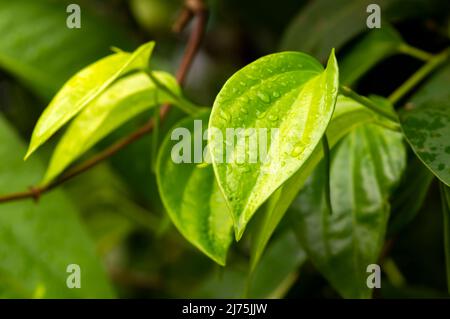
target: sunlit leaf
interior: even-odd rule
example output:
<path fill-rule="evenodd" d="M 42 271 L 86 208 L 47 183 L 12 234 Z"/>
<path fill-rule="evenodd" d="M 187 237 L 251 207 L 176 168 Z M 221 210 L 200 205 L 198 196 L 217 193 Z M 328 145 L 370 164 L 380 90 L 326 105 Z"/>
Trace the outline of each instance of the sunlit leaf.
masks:
<path fill-rule="evenodd" d="M 331 180 L 333 214 L 329 213 L 325 203 L 323 161 L 317 168 L 290 208 L 292 222 L 303 247 L 311 260 L 337 291 L 345 298 L 369 298 L 373 292 L 366 286 L 367 266 L 377 262 L 383 244 L 389 213 L 388 198 L 399 181 L 405 165 L 406 156 L 401 134 L 371 124 L 359 127 L 347 135 L 332 153 Z"/>
<path fill-rule="evenodd" d="M 179 135 L 171 139 L 172 133 L 167 136 L 160 149 L 157 164 L 157 178 L 160 194 L 166 209 L 172 221 L 184 237 L 209 257 L 221 265 L 225 265 L 227 252 L 232 240 L 232 219 L 224 198 L 216 182 L 213 170 L 211 165 L 204 166 L 197 163 L 176 163 L 172 156 L 173 146 L 184 141 L 193 152 L 201 143 L 202 151 L 206 143 L 203 140 L 203 132 L 207 127 L 209 112 L 195 117 L 185 119 L 178 123 L 173 129 L 179 128 L 189 135 L 182 136 L 182 140 L 178 141 Z M 196 123 L 201 123 L 195 130 Z M 186 143 L 185 138 L 191 138 Z"/>
<path fill-rule="evenodd" d="M 277 192 L 273 194 L 268 202 L 261 209 L 262 217 L 255 231 L 255 237 L 252 244 L 251 261 L 251 268 L 254 269 L 258 263 L 270 238 L 296 196 L 323 156 L 322 145 L 319 143 L 314 151 L 299 171 L 288 180 Z M 336 109 L 334 113 L 326 132 L 330 147 L 334 146 L 347 134 L 357 127 L 369 123 L 380 123 L 381 119 L 373 112 L 354 101 L 343 96 L 339 96 L 336 105 Z"/>
<path fill-rule="evenodd" d="M 216 176 L 233 215 L 236 239 L 241 237 L 248 222 L 259 206 L 280 186 L 301 167 L 319 142 L 332 116 L 337 95 L 338 83 L 338 67 L 332 52 L 325 72 L 316 60 L 305 54 L 293 52 L 284 52 L 263 57 L 240 70 L 229 79 L 220 92 L 215 101 L 209 124 L 210 129 L 208 137 Z M 236 143 L 234 137 L 227 134 L 228 128 L 243 129 L 243 134 L 238 134 Z M 258 143 L 259 153 L 250 147 L 250 135 L 254 135 Z M 214 130 L 220 130 L 223 139 L 216 138 Z M 261 154 L 261 149 L 267 146 L 267 154 Z"/>
<path fill-rule="evenodd" d="M 141 46 L 132 54 L 121 52 L 113 54 L 94 63 L 85 68 L 76 74 L 63 86 L 50 103 L 41 116 L 34 129 L 29 148 L 26 158 L 30 156 L 36 149 L 50 138 L 54 133 L 82 110 L 105 90 L 119 77 L 125 73 L 133 69 L 145 67 L 147 65 L 154 46 L 154 41 Z"/>
<path fill-rule="evenodd" d="M 78 218 L 79 213 L 64 193 L 60 189 L 55 191 L 41 198 L 38 205 L 31 200 L 4 204 L 0 205 L 0 296 L 4 298 L 31 298 L 38 290 L 40 298 L 113 298 L 113 293 L 94 250 L 93 244 L 84 230 Z M 0 163 L 0 195 L 14 191 L 20 191 L 37 182 L 43 172 L 43 166 L 35 159 L 24 163 L 22 157 L 25 147 L 13 130 L 0 116 L 0 155 L 2 159 Z M 66 280 L 69 275 L 66 271 L 69 264 L 78 264 L 81 269 L 81 289 L 67 289 Z"/>
<path fill-rule="evenodd" d="M 167 102 L 176 102 L 172 96 L 161 90 L 144 74 L 138 73 L 127 77 L 118 81 L 92 102 L 88 107 L 84 109 L 76 119 L 72 122 L 67 131 L 59 143 L 53 155 L 43 183 L 47 183 L 57 176 L 70 164 L 104 137 L 130 119 L 153 106 Z M 181 92 L 174 78 L 166 72 L 155 72 L 154 75 L 159 81 L 174 92 Z"/>

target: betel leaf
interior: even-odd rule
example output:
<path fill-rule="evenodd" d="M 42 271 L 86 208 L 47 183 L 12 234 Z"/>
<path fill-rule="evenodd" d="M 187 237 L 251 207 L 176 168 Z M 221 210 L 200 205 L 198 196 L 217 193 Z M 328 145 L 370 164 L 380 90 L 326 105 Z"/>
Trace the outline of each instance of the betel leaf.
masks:
<path fill-rule="evenodd" d="M 270 238 L 303 185 L 323 156 L 322 145 L 319 143 L 314 151 L 299 171 L 288 180 L 277 192 L 273 194 L 268 202 L 261 209 L 262 216 L 255 231 L 254 239 L 252 243 L 251 254 L 251 269 L 254 269 L 258 263 Z M 384 119 L 380 118 L 377 114 L 365 107 L 349 98 L 340 95 L 337 100 L 335 111 L 326 132 L 330 148 L 335 146 L 343 137 L 357 127 L 369 123 L 373 123 L 384 124 Z"/>
<path fill-rule="evenodd" d="M 168 102 L 176 102 L 173 97 L 162 90 L 145 74 L 141 73 L 137 73 L 126 77 L 116 82 L 102 94 L 94 100 L 80 114 L 71 124 L 59 143 L 55 150 L 46 174 L 43 183 L 47 183 L 60 174 L 70 164 L 104 137 L 127 121 L 149 108 L 156 105 Z M 154 77 L 161 83 L 175 92 L 181 92 L 175 79 L 170 74 L 163 72 L 154 72 Z"/>
<path fill-rule="evenodd" d="M 194 117 L 187 118 L 179 122 L 165 139 L 160 148 L 156 167 L 158 187 L 163 202 L 169 216 L 177 228 L 185 238 L 209 257 L 221 265 L 225 265 L 227 252 L 232 240 L 232 219 L 224 198 L 216 182 L 213 170 L 211 165 L 204 166 L 194 162 L 194 156 L 202 156 L 208 153 L 203 151 L 206 143 L 204 139 L 210 112 L 206 112 Z M 183 162 L 177 157 L 182 150 L 183 155 L 189 154 L 190 159 Z"/>
<path fill-rule="evenodd" d="M 39 204 L 35 204 L 32 200 L 4 204 L 0 205 L 0 297 L 7 298 L 30 298 L 37 295 L 43 298 L 112 298 L 113 294 L 104 272 L 95 253 L 93 244 L 83 228 L 78 218 L 78 212 L 62 191 L 56 190 L 40 199 Z M 21 157 L 26 148 L 8 123 L 0 115 L 0 194 L 22 190 L 31 185 L 35 184 L 43 172 L 43 168 L 37 159 L 24 163 Z M 81 271 L 81 289 L 69 289 L 66 284 L 66 280 L 69 275 L 66 270 L 69 264 L 79 264 Z"/>
<path fill-rule="evenodd" d="M 131 70 L 146 67 L 154 47 L 154 42 L 150 42 L 141 46 L 132 54 L 121 52 L 116 53 L 102 59 L 88 66 L 80 71 L 67 81 L 50 103 L 41 116 L 36 125 L 33 132 L 29 148 L 25 158 L 27 158 L 41 145 L 45 142 L 60 128 L 81 111 L 112 84 L 117 78 Z"/>
<path fill-rule="evenodd" d="M 271 242 L 266 253 L 257 268 L 252 275 L 250 282 L 248 276 L 248 266 L 246 260 L 234 259 L 232 264 L 219 271 L 215 271 L 204 279 L 191 297 L 198 298 L 283 298 L 295 282 L 298 277 L 301 267 L 306 260 L 306 254 L 300 245 L 293 231 L 289 230 L 281 234 Z"/>
<path fill-rule="evenodd" d="M 444 238 L 445 258 L 446 262 L 447 284 L 448 290 L 450 293 L 450 188 L 441 183 L 440 184 L 440 190 L 442 205 L 443 216 L 444 234 Z"/>
<path fill-rule="evenodd" d="M 435 11 L 440 10 L 442 6 L 436 5 L 436 1 L 424 0 L 410 0 L 409 6 L 405 6 L 404 0 L 380 0 L 376 1 L 368 0 L 316 0 L 310 2 L 302 8 L 298 15 L 293 19 L 282 38 L 281 45 L 281 50 L 293 50 L 305 52 L 316 57 L 321 61 L 326 59 L 329 51 L 334 47 L 339 53 L 339 49 L 360 34 L 368 30 L 367 20 L 373 11 L 367 12 L 368 5 L 375 4 L 380 5 L 380 12 L 381 30 L 385 27 L 387 22 L 393 22 L 412 17 L 422 17 Z"/>
<path fill-rule="evenodd" d="M 296 52 L 283 52 L 261 58 L 240 70 L 228 80 L 216 98 L 210 118 L 208 135 L 215 175 L 231 210 L 234 222 L 236 239 L 240 239 L 248 222 L 259 206 L 279 187 L 302 166 L 321 139 L 333 112 L 338 90 L 338 66 L 332 51 L 326 70 L 313 58 L 305 54 Z M 258 151 L 249 144 L 255 144 L 255 138 L 258 145 Z M 238 134 L 230 135 L 230 129 L 234 129 Z M 266 154 L 260 150 L 267 150 Z"/>
<path fill-rule="evenodd" d="M 341 83 L 348 85 L 355 83 L 358 79 L 379 62 L 388 57 L 397 53 L 403 42 L 403 41 L 400 35 L 396 30 L 389 26 L 383 26 L 383 28 L 372 30 L 361 40 L 353 47 L 351 48 L 349 53 L 345 55 L 340 64 L 340 77 Z"/>
<path fill-rule="evenodd" d="M 446 185 L 450 185 L 450 144 L 448 138 L 450 135 L 450 108 L 444 105 L 429 104 L 423 108 L 403 113 L 402 122 L 403 129 L 408 140 L 411 146 L 417 155 L 423 162 L 433 173 L 437 177 Z M 432 102 L 436 104 L 441 102 Z"/>
<path fill-rule="evenodd" d="M 433 180 L 434 176 L 423 164 L 417 157 L 413 157 L 408 164 L 403 177 L 399 186 L 396 190 L 392 197 L 392 212 L 388 227 L 388 236 L 397 233 L 401 230 L 413 220 L 423 205 L 427 194 Z"/>
<path fill-rule="evenodd" d="M 67 14 L 66 9 L 68 3 L 64 1 L 42 0 L 18 0 L 12 1 L 0 0 L 0 29 L 4 31 L 0 40 L 0 67 L 5 69 L 19 79 L 40 96 L 46 99 L 50 99 L 69 77 L 85 66 L 106 55 L 112 45 L 128 49 L 132 46 L 132 42 L 117 22 L 108 21 L 105 17 L 91 12 L 88 7 L 83 6 L 81 28 L 77 29 L 69 29 L 66 25 Z"/>
<path fill-rule="evenodd" d="M 435 176 L 448 186 L 450 186 L 450 92 L 447 85 L 450 81 L 450 63 L 434 77 L 411 98 L 408 109 L 400 113 L 400 120 L 405 135 L 414 152 L 419 158 L 432 172 Z"/>
<path fill-rule="evenodd" d="M 290 208 L 291 219 L 300 241 L 312 262 L 338 292 L 345 298 L 369 298 L 372 293 L 366 283 L 367 275 L 367 266 L 377 262 L 383 243 L 390 209 L 388 199 L 401 177 L 405 164 L 406 155 L 401 134 L 370 124 L 357 128 L 346 136 L 332 152 L 331 171 L 331 195 L 333 214 L 329 213 L 326 205 L 324 187 L 323 160 L 318 166 Z"/>

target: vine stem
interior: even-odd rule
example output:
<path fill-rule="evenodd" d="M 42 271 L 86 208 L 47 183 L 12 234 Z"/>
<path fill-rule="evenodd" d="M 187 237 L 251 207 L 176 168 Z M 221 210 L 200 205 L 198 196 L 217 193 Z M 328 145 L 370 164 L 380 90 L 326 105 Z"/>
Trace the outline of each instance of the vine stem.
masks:
<path fill-rule="evenodd" d="M 62 184 L 83 173 L 112 156 L 127 146 L 133 143 L 153 130 L 155 125 L 154 119 L 152 117 L 148 122 L 129 135 L 123 138 L 96 155 L 69 170 L 59 178 L 49 184 L 37 187 L 31 187 L 26 191 L 8 194 L 0 197 L 0 204 L 25 199 L 33 199 L 37 202 L 42 194 L 52 190 Z M 176 31 L 181 32 L 191 18 L 196 18 L 195 24 L 190 34 L 182 60 L 176 74 L 176 79 L 180 86 L 184 85 L 188 73 L 192 65 L 194 59 L 199 49 L 204 36 L 208 18 L 208 11 L 203 0 L 185 0 L 185 6 L 176 24 Z M 162 121 L 170 110 L 170 104 L 161 105 L 159 116 Z"/>
<path fill-rule="evenodd" d="M 407 80 L 391 94 L 388 98 L 391 103 L 395 104 L 407 94 L 426 77 L 447 60 L 449 56 L 449 50 L 448 48 L 440 53 L 433 56 L 418 70 Z"/>
<path fill-rule="evenodd" d="M 402 43 L 399 48 L 399 52 L 410 56 L 423 61 L 427 61 L 431 60 L 434 56 L 433 54 L 422 50 L 405 43 Z"/>
<path fill-rule="evenodd" d="M 368 98 L 364 96 L 362 96 L 358 94 L 348 87 L 346 86 L 340 86 L 340 93 L 358 102 L 363 105 L 382 116 L 396 123 L 398 123 L 398 119 L 396 115 L 386 110 L 381 108 L 375 103 Z"/>

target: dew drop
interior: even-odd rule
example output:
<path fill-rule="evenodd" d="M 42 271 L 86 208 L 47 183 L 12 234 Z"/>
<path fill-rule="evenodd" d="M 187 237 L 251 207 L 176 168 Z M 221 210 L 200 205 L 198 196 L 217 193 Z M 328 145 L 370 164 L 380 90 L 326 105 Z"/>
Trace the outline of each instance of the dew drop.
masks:
<path fill-rule="evenodd" d="M 270 96 L 263 92 L 258 92 L 257 95 L 259 99 L 265 103 L 270 103 Z"/>
<path fill-rule="evenodd" d="M 276 98 L 280 97 L 280 93 L 278 91 L 274 91 L 272 94 L 274 98 Z"/>
<path fill-rule="evenodd" d="M 276 115 L 269 115 L 268 119 L 273 122 L 277 121 L 278 120 L 278 116 Z"/>

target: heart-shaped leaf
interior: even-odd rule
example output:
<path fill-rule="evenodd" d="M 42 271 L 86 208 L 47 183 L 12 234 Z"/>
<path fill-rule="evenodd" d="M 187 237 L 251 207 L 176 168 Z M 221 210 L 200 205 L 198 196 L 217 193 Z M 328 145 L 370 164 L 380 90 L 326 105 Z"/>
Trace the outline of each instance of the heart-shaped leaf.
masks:
<path fill-rule="evenodd" d="M 73 76 L 61 89 L 46 108 L 35 126 L 28 151 L 25 158 L 27 158 L 41 145 L 45 142 L 59 129 L 82 110 L 105 90 L 119 77 L 129 71 L 147 66 L 149 59 L 154 47 L 154 41 L 141 46 L 132 54 L 121 52 L 116 53 L 102 59 L 88 66 Z"/>
<path fill-rule="evenodd" d="M 337 291 L 345 298 L 369 298 L 372 292 L 366 284 L 367 274 L 367 266 L 377 262 L 383 244 L 389 213 L 388 198 L 399 181 L 405 167 L 406 153 L 401 134 L 372 124 L 358 127 L 343 139 L 339 146 L 333 150 L 331 165 L 331 195 L 333 214 L 329 212 L 325 197 L 325 181 L 323 161 L 317 168 L 290 208 L 292 222 L 303 247 L 307 252 L 311 260 Z"/>
<path fill-rule="evenodd" d="M 251 269 L 254 269 L 258 263 L 270 238 L 284 216 L 287 210 L 306 181 L 322 158 L 323 157 L 322 144 L 318 144 L 315 150 L 303 165 L 301 170 L 296 173 L 276 192 L 271 197 L 265 206 L 262 207 L 262 216 L 258 224 L 253 237 L 251 256 Z M 330 148 L 332 148 L 347 134 L 357 127 L 369 123 L 382 123 L 384 126 L 384 119 L 379 117 L 377 114 L 365 107 L 349 98 L 340 95 L 338 98 L 335 111 L 326 132 Z"/>
<path fill-rule="evenodd" d="M 205 144 L 203 131 L 206 131 L 209 112 L 193 117 L 187 118 L 177 124 L 171 134 L 167 136 L 160 149 L 157 164 L 157 181 L 161 197 L 168 214 L 177 228 L 185 238 L 209 257 L 221 265 L 225 265 L 227 252 L 232 240 L 232 219 L 224 198 L 216 182 L 212 166 L 200 167 L 192 161 L 188 163 L 174 160 L 174 146 L 184 146 L 183 152 L 189 152 L 192 157 L 190 150 L 202 150 L 202 154 L 208 154 L 203 151 Z M 182 137 L 181 141 L 173 140 Z"/>
<path fill-rule="evenodd" d="M 234 221 L 236 238 L 240 239 L 248 222 L 258 207 L 280 186 L 301 167 L 319 142 L 328 124 L 333 112 L 338 90 L 338 66 L 333 52 L 331 55 L 326 70 L 313 58 L 305 54 L 296 52 L 284 52 L 263 57 L 240 70 L 229 79 L 220 92 L 214 104 L 209 123 L 209 142 L 215 174 L 231 210 Z M 249 139 L 257 140 L 259 152 L 250 145 Z M 233 136 L 230 129 L 242 132 Z M 267 150 L 266 154 L 260 150 Z"/>
<path fill-rule="evenodd" d="M 81 113 L 71 124 L 59 143 L 55 150 L 45 176 L 43 183 L 47 183 L 57 176 L 75 160 L 99 141 L 114 130 L 130 119 L 153 106 L 168 102 L 176 102 L 173 97 L 162 90 L 145 74 L 141 73 L 137 73 L 120 80 L 114 84 L 98 97 L 86 108 Z M 163 72 L 154 72 L 154 77 L 161 83 L 173 92 L 180 92 L 180 89 L 175 79 L 170 74 Z"/>
<path fill-rule="evenodd" d="M 379 62 L 388 57 L 397 53 L 403 43 L 403 41 L 400 35 L 396 30 L 389 26 L 383 26 L 383 28 L 370 31 L 362 40 L 357 43 L 343 59 L 340 63 L 340 76 L 341 83 L 348 85 L 355 83 L 358 79 Z"/>

